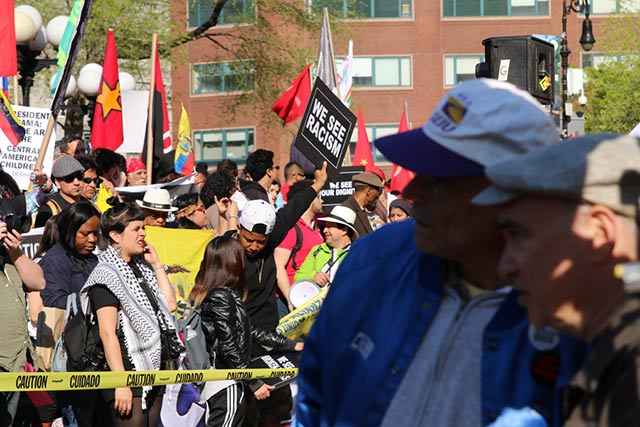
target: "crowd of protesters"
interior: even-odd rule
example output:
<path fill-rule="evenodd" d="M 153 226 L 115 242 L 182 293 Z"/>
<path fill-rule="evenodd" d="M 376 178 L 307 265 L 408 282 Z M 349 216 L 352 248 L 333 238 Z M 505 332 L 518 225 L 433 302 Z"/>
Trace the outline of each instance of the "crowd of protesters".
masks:
<path fill-rule="evenodd" d="M 22 371 L 26 363 L 43 372 L 60 369 L 54 350 L 44 356 L 34 351 L 45 331 L 52 329 L 49 316 L 59 316 L 76 306 L 97 324 L 103 355 L 99 369 L 126 371 L 175 369 L 182 338 L 176 333 L 176 292 L 170 280 L 171 259 L 162 264 L 153 246 L 146 241 L 146 226 L 209 230 L 212 239 L 204 254 L 188 304 L 200 308 L 209 351 L 218 368 L 247 368 L 251 359 L 278 350 L 301 351 L 304 343 L 291 341 L 274 333 L 279 319 L 295 308 L 288 297 L 297 280 L 315 283 L 318 288 L 328 286 L 356 237 L 356 217 L 368 232 L 382 226 L 389 213 L 376 211 L 379 196 L 385 191 L 382 179 L 372 172 L 354 176 L 354 187 L 368 196 L 347 202 L 353 207 L 338 206 L 324 215 L 320 191 L 328 180 L 326 165 L 305 177 L 301 166 L 292 162 L 284 167 L 285 184 L 280 186 L 273 152 L 259 149 L 250 154 L 241 170 L 232 160 L 222 160 L 211 173 L 206 163 L 198 165 L 191 178 L 193 192 L 173 196 L 166 188 L 142 187 L 144 191 L 129 193 L 120 187 L 146 186 L 148 170 L 139 158 L 126 159 L 117 153 L 102 149 L 91 152 L 80 138 L 69 135 L 56 143 L 53 168 L 50 177 L 38 170 L 32 172 L 32 188 L 23 194 L 7 173 L 2 176 L 2 186 L 11 190 L 1 201 L 4 211 L 11 211 L 35 227 L 44 227 L 35 265 L 20 249 L 22 230 L 8 230 L 0 220 L 4 272 L 2 276 L 16 305 L 6 313 L 21 314 L 1 329 L 0 340 L 12 335 L 19 338 L 0 351 L 0 367 L 6 371 Z M 2 393 L 0 409 L 1 425 L 127 426 L 158 425 L 164 387 L 131 387 L 112 390 L 49 392 L 45 403 L 38 401 L 32 411 L 26 394 Z M 239 382 L 207 382 L 200 397 L 209 404 L 209 425 L 280 425 L 291 419 L 293 403 L 290 387 L 275 388 L 259 381 Z M 170 169 L 153 171 L 158 183 L 174 176 Z M 409 202 L 403 200 L 406 211 L 412 210 Z M 107 206 L 98 202 L 107 194 Z M 67 364 L 67 370 L 79 370 Z"/>
<path fill-rule="evenodd" d="M 58 142 L 50 178 L 34 170 L 32 191 L 21 193 L 8 174 L 0 174 L 2 212 L 13 213 L 0 221 L 2 268 L 0 279 L 4 309 L 0 311 L 0 370 L 21 371 L 27 363 L 46 372 L 54 361 L 34 357 L 32 337 L 40 337 L 42 313 L 77 305 L 96 320 L 104 358 L 97 368 L 114 371 L 174 370 L 185 350 L 176 326 L 177 295 L 170 278 L 171 260 L 161 261 L 155 248 L 146 240 L 147 226 L 206 231 L 211 235 L 186 302 L 200 311 L 208 350 L 214 369 L 249 368 L 252 359 L 275 351 L 302 352 L 296 397 L 289 386 L 276 388 L 259 380 L 208 382 L 199 389 L 209 409 L 208 426 L 277 426 L 292 422 L 297 426 L 635 426 L 639 412 L 637 336 L 640 308 L 637 298 L 638 220 L 640 189 L 640 140 L 629 136 L 593 135 L 562 142 L 551 119 L 530 95 L 505 82 L 478 79 L 457 85 L 440 102 L 423 128 L 376 140 L 377 147 L 390 161 L 417 174 L 400 195 L 388 193 L 384 173 L 378 168 L 352 176 L 353 194 L 338 206 L 326 207 L 320 193 L 329 180 L 326 163 L 309 175 L 293 161 L 280 168 L 270 150 L 256 149 L 239 168 L 232 160 L 223 160 L 212 170 L 200 163 L 191 177 L 194 191 L 174 197 L 166 188 L 146 187 L 135 198 L 119 187 L 144 185 L 150 173 L 158 183 L 176 179 L 172 169 L 148 171 L 142 161 L 105 150 L 90 151 L 79 138 L 67 137 Z M 159 423 L 165 387 L 145 386 L 110 390 L 49 393 L 50 400 L 31 413 L 34 425 L 97 426 L 155 426 Z M 279 320 L 304 302 L 299 295 L 329 290 L 309 336 L 295 342 L 275 333 Z M 21 230 L 16 217 L 33 219 L 35 226 L 45 226 L 36 264 L 21 251 Z M 21 422 L 20 392 L 2 392 L 0 422 L 4 425 Z M 101 193 L 108 193 L 108 208 L 98 202 Z"/>

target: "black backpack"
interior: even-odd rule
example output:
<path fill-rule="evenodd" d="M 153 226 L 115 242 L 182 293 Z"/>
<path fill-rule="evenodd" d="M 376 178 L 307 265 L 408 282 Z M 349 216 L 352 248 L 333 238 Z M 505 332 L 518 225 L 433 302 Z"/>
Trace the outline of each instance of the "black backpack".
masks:
<path fill-rule="evenodd" d="M 77 296 L 73 294 L 68 297 L 74 299 L 71 310 L 65 326 L 62 333 L 62 341 L 67 357 L 67 371 L 108 371 L 109 369 L 104 353 L 97 322 L 90 310 L 87 314 L 82 313 L 82 310 L 78 310 L 75 301 Z"/>

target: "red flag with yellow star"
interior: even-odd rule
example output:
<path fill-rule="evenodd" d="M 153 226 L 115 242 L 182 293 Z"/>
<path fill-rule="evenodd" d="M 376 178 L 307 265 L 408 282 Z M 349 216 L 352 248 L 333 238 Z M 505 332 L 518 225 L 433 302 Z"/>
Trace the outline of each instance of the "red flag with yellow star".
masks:
<path fill-rule="evenodd" d="M 95 106 L 91 138 L 91 144 L 93 149 L 104 148 L 115 151 L 123 142 L 122 99 L 121 99 L 115 38 L 113 30 L 109 29 L 101 82 Z"/>
<path fill-rule="evenodd" d="M 352 164 L 354 166 L 364 166 L 367 172 L 371 171 L 375 166 L 373 158 L 372 149 L 366 130 L 366 127 L 361 110 L 362 109 L 358 109 L 358 117 L 357 121 L 358 137 L 354 153 L 354 156 Z"/>

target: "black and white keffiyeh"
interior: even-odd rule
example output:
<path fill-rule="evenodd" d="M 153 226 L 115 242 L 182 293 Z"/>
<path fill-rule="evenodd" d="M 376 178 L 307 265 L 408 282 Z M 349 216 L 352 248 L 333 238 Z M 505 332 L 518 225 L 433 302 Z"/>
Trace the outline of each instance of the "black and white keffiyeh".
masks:
<path fill-rule="evenodd" d="M 158 285 L 154 271 L 142 259 L 135 257 L 132 261 L 142 274 L 146 283 L 158 302 L 160 314 L 156 314 L 130 265 L 125 262 L 111 246 L 99 255 L 99 263 L 90 275 L 80 294 L 82 309 L 84 313 L 89 313 L 90 305 L 88 292 L 91 287 L 97 284 L 106 286 L 119 300 L 121 307 L 119 311 L 119 323 L 122 329 L 127 350 L 131 361 L 136 371 L 160 370 L 161 364 L 161 328 L 175 331 L 173 320 L 167 302 Z M 144 397 L 151 387 L 143 387 Z M 146 399 L 142 399 L 144 409 Z M 161 320 L 164 324 L 160 325 Z"/>

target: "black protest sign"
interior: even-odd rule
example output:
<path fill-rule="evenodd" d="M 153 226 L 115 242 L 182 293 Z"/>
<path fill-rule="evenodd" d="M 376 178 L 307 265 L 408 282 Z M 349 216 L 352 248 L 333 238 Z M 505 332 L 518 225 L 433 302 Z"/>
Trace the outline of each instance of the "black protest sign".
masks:
<path fill-rule="evenodd" d="M 40 241 L 41 241 L 44 228 L 36 228 L 38 229 L 33 229 L 28 233 L 22 234 L 22 239 L 21 248 L 23 252 L 28 258 L 33 259 L 35 254 L 39 247 Z"/>
<path fill-rule="evenodd" d="M 328 213 L 331 209 L 333 207 L 341 204 L 353 194 L 355 190 L 352 184 L 352 180 L 353 176 L 364 171 L 364 166 L 349 166 L 341 168 L 337 171 L 329 173 L 327 185 L 320 191 L 320 196 L 323 201 L 323 210 Z"/>
<path fill-rule="evenodd" d="M 325 84 L 320 78 L 316 78 L 306 110 L 295 140 L 294 145 L 313 163 L 320 169 L 322 162 L 326 161 L 330 170 L 338 170 L 342 164 L 351 136 L 356 125 L 357 118 Z"/>
<path fill-rule="evenodd" d="M 301 353 L 299 352 L 288 352 L 286 353 L 272 353 L 258 357 L 252 360 L 250 364 L 250 368 L 255 369 L 292 369 L 291 375 L 279 376 L 274 376 L 270 378 L 261 379 L 263 382 L 276 388 L 276 389 L 284 386 L 290 383 L 296 378 L 294 369 L 298 367 Z"/>

